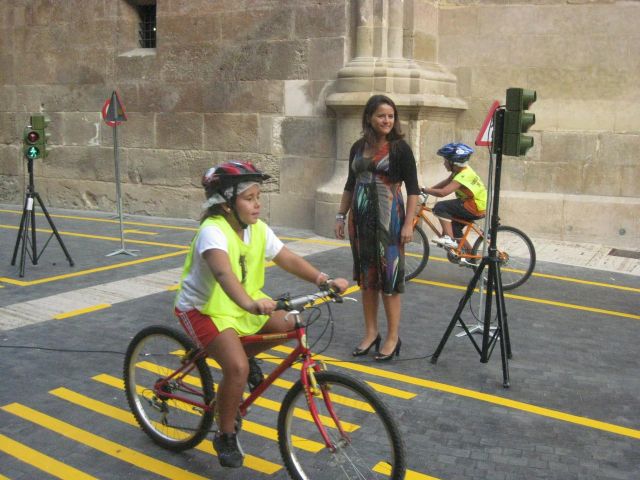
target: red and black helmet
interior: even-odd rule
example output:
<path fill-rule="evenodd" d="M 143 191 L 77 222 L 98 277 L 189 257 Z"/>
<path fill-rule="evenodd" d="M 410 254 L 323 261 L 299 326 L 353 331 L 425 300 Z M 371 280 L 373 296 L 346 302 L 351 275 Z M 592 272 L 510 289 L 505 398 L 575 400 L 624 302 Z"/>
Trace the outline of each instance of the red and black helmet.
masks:
<path fill-rule="evenodd" d="M 205 172 L 202 178 L 202 184 L 208 197 L 216 193 L 224 195 L 224 191 L 229 188 L 243 182 L 256 182 L 261 183 L 265 180 L 269 179 L 270 175 L 264 173 L 259 170 L 249 161 L 229 161 L 210 168 Z"/>

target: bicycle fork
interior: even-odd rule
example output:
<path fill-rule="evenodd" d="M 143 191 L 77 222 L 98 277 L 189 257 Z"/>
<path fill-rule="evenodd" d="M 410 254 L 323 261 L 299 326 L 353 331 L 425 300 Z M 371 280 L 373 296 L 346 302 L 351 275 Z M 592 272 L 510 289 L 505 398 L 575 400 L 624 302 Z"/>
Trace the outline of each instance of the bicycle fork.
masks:
<path fill-rule="evenodd" d="M 350 437 L 344 429 L 338 416 L 334 409 L 330 394 L 330 390 L 328 386 L 320 386 L 316 380 L 315 373 L 327 370 L 325 364 L 321 362 L 312 361 L 305 359 L 301 371 L 304 372 L 301 376 L 305 392 L 307 404 L 312 417 L 325 443 L 325 446 L 333 453 L 346 444 L 350 443 Z M 324 424 L 320 417 L 316 403 L 321 397 L 328 412 L 340 435 L 340 444 L 337 444 L 332 441 Z"/>

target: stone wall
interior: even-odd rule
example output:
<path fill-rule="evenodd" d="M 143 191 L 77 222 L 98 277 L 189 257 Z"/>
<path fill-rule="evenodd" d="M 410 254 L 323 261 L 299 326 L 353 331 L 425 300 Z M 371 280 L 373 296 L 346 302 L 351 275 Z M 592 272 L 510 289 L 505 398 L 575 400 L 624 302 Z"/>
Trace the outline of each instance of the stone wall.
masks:
<path fill-rule="evenodd" d="M 529 232 L 570 240 L 596 241 L 637 248 L 640 235 L 640 82 L 640 33 L 635 25 L 640 18 L 640 2 L 603 0 L 478 1 L 473 2 L 445 0 L 440 2 L 439 31 L 439 61 L 450 68 L 458 77 L 459 95 L 466 100 L 470 108 L 457 119 L 458 138 L 472 143 L 489 106 L 495 98 L 503 102 L 506 88 L 513 86 L 536 89 L 538 98 L 530 110 L 536 113 L 536 123 L 531 130 L 536 144 L 525 157 L 504 157 L 502 217 L 509 223 L 522 226 Z M 474 161 L 479 166 L 485 164 L 489 155 L 481 151 Z"/>
<path fill-rule="evenodd" d="M 273 175 L 274 181 L 266 186 L 263 209 L 265 218 L 274 224 L 313 228 L 316 191 L 331 179 L 342 141 L 334 111 L 326 107 L 326 98 L 335 91 L 338 72 L 355 56 L 357 0 L 157 0 L 157 49 L 138 49 L 136 0 L 17 0 L 0 4 L 0 203 L 22 203 L 26 165 L 21 152 L 21 132 L 31 113 L 46 112 L 51 118 L 50 157 L 35 162 L 36 187 L 48 206 L 115 210 L 113 130 L 105 125 L 100 114 L 103 103 L 117 88 L 129 118 L 118 130 L 124 212 L 197 218 L 202 197 L 199 180 L 206 166 L 229 159 L 250 159 Z M 506 88 L 513 86 L 536 89 L 539 98 L 532 108 L 538 119 L 532 131 L 536 144 L 526 157 L 504 158 L 502 218 L 534 234 L 636 247 L 640 232 L 640 164 L 637 153 L 640 149 L 640 35 L 635 27 L 640 16 L 640 2 L 615 0 L 405 0 L 402 54 L 431 72 L 453 71 L 457 82 L 457 94 L 469 107 L 456 117 L 434 113 L 419 118 L 409 133 L 419 160 L 422 184 L 433 183 L 445 175 L 435 151 L 439 145 L 455 138 L 472 144 L 493 99 L 503 101 Z M 486 150 L 475 154 L 474 166 L 485 175 L 489 160 Z M 387 0 L 372 0 L 378 15 L 384 15 Z"/>
<path fill-rule="evenodd" d="M 205 167 L 229 159 L 249 159 L 271 174 L 275 180 L 265 187 L 264 216 L 273 223 L 312 228 L 315 190 L 332 172 L 326 172 L 335 155 L 335 120 L 323 103 L 338 71 L 349 58 L 351 5 L 347 0 L 307 1 L 158 0 L 157 5 L 157 49 L 138 49 L 136 1 L 117 0 L 22 1 L 0 2 L 0 142 L 0 202 L 22 203 L 25 165 L 21 152 L 21 135 L 31 113 L 45 112 L 51 119 L 50 156 L 34 163 L 36 188 L 49 206 L 109 210 L 115 209 L 113 130 L 103 123 L 100 113 L 104 101 L 117 89 L 129 119 L 117 129 L 124 212 L 160 215 L 197 217 L 203 198 L 199 182 Z"/>

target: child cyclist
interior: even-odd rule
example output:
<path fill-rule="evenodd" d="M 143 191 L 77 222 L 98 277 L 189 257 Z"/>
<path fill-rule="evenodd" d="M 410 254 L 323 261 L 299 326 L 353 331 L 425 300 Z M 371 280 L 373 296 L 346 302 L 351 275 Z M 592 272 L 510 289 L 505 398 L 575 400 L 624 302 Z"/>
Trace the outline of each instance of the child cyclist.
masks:
<path fill-rule="evenodd" d="M 444 197 L 454 192 L 457 198 L 438 202 L 432 212 L 439 218 L 443 231 L 443 236 L 433 241 L 438 244 L 447 248 L 458 248 L 458 242 L 463 238 L 463 224 L 455 221 L 455 218 L 472 221 L 485 217 L 487 197 L 487 190 L 479 176 L 467 163 L 474 150 L 464 143 L 449 143 L 440 148 L 436 153 L 444 158 L 444 166 L 451 174 L 444 180 L 429 188 L 422 188 L 423 192 L 438 197 Z"/>
<path fill-rule="evenodd" d="M 231 161 L 211 168 L 205 172 L 202 182 L 208 200 L 204 203 L 205 212 L 186 259 L 180 286 L 175 303 L 175 312 L 188 334 L 220 364 L 223 376 L 216 394 L 218 429 L 212 442 L 222 466 L 236 468 L 242 466 L 244 456 L 235 433 L 236 414 L 249 376 L 250 388 L 255 388 L 262 379 L 262 373 L 252 357 L 275 344 L 254 344 L 243 346 L 239 337 L 259 333 L 278 333 L 290 330 L 292 326 L 284 321 L 285 311 L 274 311 L 277 303 L 261 291 L 264 285 L 265 259 L 272 259 L 278 266 L 302 279 L 320 286 L 329 284 L 340 292 L 348 288 L 348 280 L 341 278 L 333 280 L 287 248 L 267 225 L 259 219 L 261 183 L 270 177 L 256 169 L 251 163 Z"/>

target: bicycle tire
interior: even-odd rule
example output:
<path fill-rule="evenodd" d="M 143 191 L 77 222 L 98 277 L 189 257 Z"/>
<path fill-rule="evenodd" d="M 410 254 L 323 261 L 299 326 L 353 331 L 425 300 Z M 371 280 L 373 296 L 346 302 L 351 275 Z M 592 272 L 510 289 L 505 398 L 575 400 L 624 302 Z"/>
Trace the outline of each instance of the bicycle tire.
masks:
<path fill-rule="evenodd" d="M 175 371 L 183 365 L 185 360 L 183 352 L 193 352 L 197 348 L 186 334 L 168 327 L 156 325 L 145 328 L 138 333 L 129 344 L 124 360 L 124 384 L 129 407 L 141 429 L 157 444 L 169 450 L 177 452 L 191 448 L 200 443 L 209 432 L 213 419 L 213 411 L 195 407 L 180 400 L 161 397 L 154 392 L 155 383 L 159 380 Z M 196 361 L 192 370 L 185 377 L 177 377 L 167 385 L 167 392 L 177 392 L 190 399 L 211 406 L 215 397 L 213 380 L 205 359 L 201 358 Z"/>
<path fill-rule="evenodd" d="M 325 479 L 336 480 L 357 478 L 402 480 L 406 472 L 404 444 L 398 427 L 389 409 L 369 386 L 361 381 L 337 372 L 314 373 L 317 383 L 329 397 L 331 405 L 347 434 L 341 435 L 330 417 L 326 401 L 321 397 L 310 396 L 309 401 L 315 404 L 332 441 L 337 447 L 334 452 L 326 447 L 318 428 L 312 419 L 307 401 L 307 394 L 300 380 L 290 389 L 284 398 L 278 418 L 278 443 L 285 466 L 291 477 L 296 480 Z"/>
<path fill-rule="evenodd" d="M 503 225 L 497 226 L 497 243 L 498 255 L 501 259 L 500 268 L 503 290 L 512 290 L 524 284 L 530 277 L 535 267 L 536 261 L 536 255 L 534 246 L 532 242 L 526 234 L 517 228 Z M 479 237 L 474 244 L 472 252 L 475 255 L 481 255 L 484 237 Z"/>
<path fill-rule="evenodd" d="M 408 281 L 418 276 L 423 271 L 427 264 L 429 257 L 429 252 L 430 248 L 427 236 L 423 229 L 417 224 L 414 229 L 414 233 L 411 242 L 405 244 L 405 281 Z"/>

